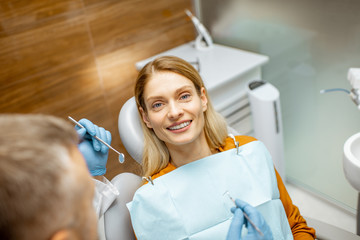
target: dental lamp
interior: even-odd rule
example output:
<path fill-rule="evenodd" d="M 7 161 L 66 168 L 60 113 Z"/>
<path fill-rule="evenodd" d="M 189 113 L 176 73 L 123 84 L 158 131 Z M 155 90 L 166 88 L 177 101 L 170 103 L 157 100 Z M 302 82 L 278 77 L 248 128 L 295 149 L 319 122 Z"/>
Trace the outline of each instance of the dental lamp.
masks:
<path fill-rule="evenodd" d="M 185 12 L 192 21 L 193 24 L 198 34 L 197 38 L 196 36 L 195 45 L 196 49 L 201 50 L 207 50 L 212 48 L 213 46 L 213 41 L 209 33 L 202 23 L 188 10 L 186 8 Z"/>

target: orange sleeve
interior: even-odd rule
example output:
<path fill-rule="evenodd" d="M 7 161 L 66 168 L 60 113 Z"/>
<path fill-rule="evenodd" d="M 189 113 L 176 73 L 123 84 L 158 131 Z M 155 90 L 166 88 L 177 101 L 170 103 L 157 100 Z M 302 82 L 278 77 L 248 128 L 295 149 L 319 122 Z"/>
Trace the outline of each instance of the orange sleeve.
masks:
<path fill-rule="evenodd" d="M 289 223 L 291 229 L 293 234 L 294 240 L 312 240 L 316 238 L 314 229 L 307 226 L 306 220 L 302 217 L 298 208 L 294 205 L 293 204 L 291 199 L 279 174 L 275 169 L 278 187 L 280 194 L 280 200 L 281 200 L 285 210 Z"/>

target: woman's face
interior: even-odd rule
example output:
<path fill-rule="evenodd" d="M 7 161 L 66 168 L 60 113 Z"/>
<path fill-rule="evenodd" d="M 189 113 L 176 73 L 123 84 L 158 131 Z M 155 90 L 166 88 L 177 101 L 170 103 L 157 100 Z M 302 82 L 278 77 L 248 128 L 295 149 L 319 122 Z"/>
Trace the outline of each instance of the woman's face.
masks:
<path fill-rule="evenodd" d="M 207 108 L 207 100 L 204 87 L 201 90 L 201 95 L 199 96 L 192 81 L 179 74 L 167 71 L 156 72 L 147 83 L 144 90 L 144 99 L 147 111 L 146 113 L 140 108 L 144 121 L 148 127 L 153 129 L 158 138 L 166 143 L 167 146 L 172 145 L 182 145 L 192 143 L 202 136 L 204 125 L 204 113 Z"/>

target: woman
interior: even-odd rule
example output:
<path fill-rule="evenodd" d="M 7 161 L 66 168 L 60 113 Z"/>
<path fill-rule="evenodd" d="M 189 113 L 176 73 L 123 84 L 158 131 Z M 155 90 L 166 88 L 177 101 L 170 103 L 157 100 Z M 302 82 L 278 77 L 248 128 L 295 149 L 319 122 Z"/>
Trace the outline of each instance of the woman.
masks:
<path fill-rule="evenodd" d="M 187 62 L 177 57 L 165 56 L 156 59 L 145 66 L 140 72 L 137 79 L 135 89 L 135 96 L 138 109 L 143 120 L 142 124 L 145 145 L 143 155 L 143 175 L 151 176 L 150 180 L 155 180 L 161 176 L 165 176 L 174 171 L 204 159 L 215 157 L 219 154 L 234 148 L 236 141 L 241 146 L 246 146 L 253 142 L 259 142 L 248 136 L 236 136 L 235 141 L 228 135 L 226 122 L 213 108 L 203 82 L 197 71 Z M 275 170 L 277 190 L 280 194 L 280 199 L 288 221 L 294 239 L 315 239 L 315 230 L 307 226 L 297 207 L 293 205 L 291 200 L 279 175 Z M 130 206 L 130 213 L 134 209 Z"/>

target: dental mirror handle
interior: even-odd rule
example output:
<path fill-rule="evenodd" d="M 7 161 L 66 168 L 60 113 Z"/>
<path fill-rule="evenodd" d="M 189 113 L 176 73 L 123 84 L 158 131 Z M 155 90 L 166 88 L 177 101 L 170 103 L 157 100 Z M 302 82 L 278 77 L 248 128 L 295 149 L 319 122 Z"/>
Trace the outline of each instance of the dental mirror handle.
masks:
<path fill-rule="evenodd" d="M 119 162 L 122 163 L 124 162 L 125 158 L 124 154 L 122 153 L 121 153 L 115 149 L 110 145 L 97 136 L 95 134 L 93 137 L 105 145 L 110 149 L 117 153 L 119 156 Z M 68 116 L 69 119 L 74 123 L 81 128 L 86 128 L 79 123 L 79 122 L 72 118 L 73 117 Z"/>

